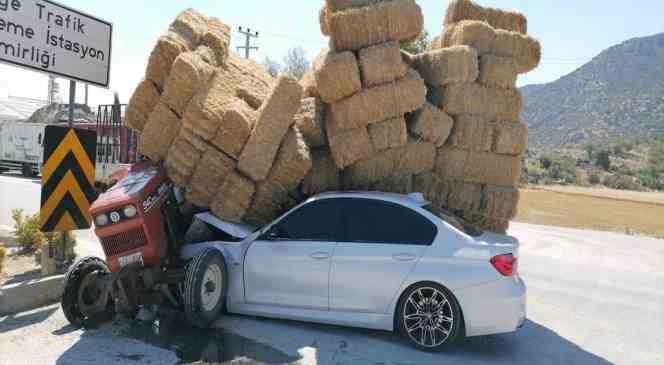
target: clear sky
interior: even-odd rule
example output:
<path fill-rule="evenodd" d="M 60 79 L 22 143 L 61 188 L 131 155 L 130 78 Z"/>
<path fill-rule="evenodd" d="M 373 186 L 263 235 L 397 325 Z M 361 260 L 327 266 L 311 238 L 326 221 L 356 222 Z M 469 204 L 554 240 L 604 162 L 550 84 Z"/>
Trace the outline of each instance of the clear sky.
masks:
<path fill-rule="evenodd" d="M 127 102 L 135 86 L 142 77 L 150 51 L 159 35 L 164 32 L 177 13 L 187 7 L 192 7 L 210 16 L 216 16 L 236 30 L 238 26 L 259 30 L 261 37 L 253 42 L 261 49 L 252 53 L 252 58 L 261 61 L 266 56 L 280 61 L 288 49 L 297 46 L 303 47 L 311 60 L 327 43 L 327 39 L 319 32 L 318 11 L 324 0 L 245 0 L 237 1 L 215 0 L 133 0 L 92 1 L 88 0 L 59 0 L 64 4 L 114 23 L 114 34 L 110 90 L 90 87 L 91 105 L 112 103 L 112 91 L 118 91 L 122 102 Z M 516 10 L 525 14 L 529 21 L 529 33 L 540 40 L 543 46 L 543 62 L 537 70 L 520 77 L 519 84 L 543 83 L 553 81 L 577 68 L 606 48 L 631 38 L 664 32 L 664 1 L 654 0 L 477 0 L 483 5 Z M 0 97 L 12 95 L 46 99 L 47 79 L 44 75 L 0 64 Z M 440 34 L 447 0 L 417 0 L 425 15 L 425 27 L 432 34 Z M 68 83 L 61 79 L 60 83 L 64 100 L 68 97 Z M 234 48 L 245 38 L 234 31 L 232 38 Z M 78 101 L 82 102 L 82 88 L 78 88 Z"/>

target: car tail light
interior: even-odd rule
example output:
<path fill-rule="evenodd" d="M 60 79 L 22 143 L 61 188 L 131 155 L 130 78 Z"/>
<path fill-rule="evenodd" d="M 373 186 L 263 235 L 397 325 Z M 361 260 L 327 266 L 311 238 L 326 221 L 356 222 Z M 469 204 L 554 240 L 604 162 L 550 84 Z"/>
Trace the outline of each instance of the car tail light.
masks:
<path fill-rule="evenodd" d="M 502 255 L 499 255 L 492 258 L 490 262 L 493 266 L 501 275 L 506 276 L 512 276 L 516 274 L 517 270 L 517 265 L 518 261 L 516 257 L 512 254 L 506 254 Z"/>

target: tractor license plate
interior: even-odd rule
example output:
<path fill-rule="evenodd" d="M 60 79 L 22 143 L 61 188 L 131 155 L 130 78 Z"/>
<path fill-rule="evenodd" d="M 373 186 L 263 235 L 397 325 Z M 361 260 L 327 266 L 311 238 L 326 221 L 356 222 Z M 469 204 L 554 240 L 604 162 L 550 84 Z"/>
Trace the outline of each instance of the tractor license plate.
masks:
<path fill-rule="evenodd" d="M 142 255 L 141 253 L 137 253 L 135 254 L 134 254 L 122 257 L 119 258 L 119 262 L 121 267 L 123 268 L 126 266 L 137 263 L 141 266 L 144 264 Z"/>

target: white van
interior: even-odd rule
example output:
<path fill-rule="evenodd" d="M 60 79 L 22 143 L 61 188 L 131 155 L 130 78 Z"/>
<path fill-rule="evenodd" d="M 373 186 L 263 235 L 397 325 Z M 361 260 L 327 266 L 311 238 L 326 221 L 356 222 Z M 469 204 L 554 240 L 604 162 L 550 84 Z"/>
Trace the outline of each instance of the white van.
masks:
<path fill-rule="evenodd" d="M 0 173 L 12 170 L 20 170 L 25 177 L 33 177 L 39 174 L 43 160 L 43 142 L 46 124 L 7 121 L 0 124 Z"/>

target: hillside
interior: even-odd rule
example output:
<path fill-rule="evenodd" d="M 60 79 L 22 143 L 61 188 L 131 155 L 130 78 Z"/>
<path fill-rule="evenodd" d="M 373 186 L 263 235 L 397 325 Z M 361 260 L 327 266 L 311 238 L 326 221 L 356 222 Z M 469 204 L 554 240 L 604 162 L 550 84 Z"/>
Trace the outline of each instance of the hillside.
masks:
<path fill-rule="evenodd" d="M 531 145 L 548 147 L 589 142 L 602 143 L 613 141 L 619 138 L 642 138 L 664 133 L 664 33 L 652 36 L 632 39 L 604 51 L 582 67 L 552 83 L 526 86 L 522 88 L 525 101 L 524 117 L 530 125 Z"/>

